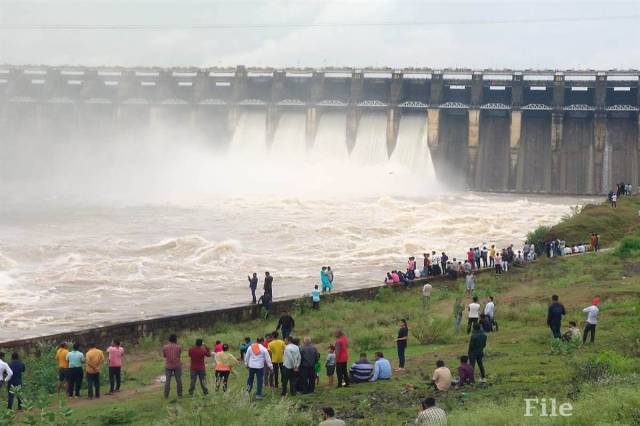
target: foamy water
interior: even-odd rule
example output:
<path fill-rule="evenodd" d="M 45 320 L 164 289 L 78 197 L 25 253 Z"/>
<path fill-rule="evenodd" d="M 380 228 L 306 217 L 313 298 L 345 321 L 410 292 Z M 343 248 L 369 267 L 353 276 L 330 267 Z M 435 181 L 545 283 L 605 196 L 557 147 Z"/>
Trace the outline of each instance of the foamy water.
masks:
<path fill-rule="evenodd" d="M 221 197 L 208 199 L 197 204 L 153 205 L 114 208 L 48 205 L 30 209 L 5 207 L 0 217 L 0 341 L 81 328 L 114 322 L 224 307 L 249 301 L 246 274 L 268 270 L 275 276 L 275 299 L 307 293 L 318 281 L 319 267 L 330 264 L 334 270 L 337 290 L 379 284 L 387 270 L 404 265 L 408 255 L 420 256 L 426 250 L 444 250 L 454 256 L 462 256 L 465 247 L 486 242 L 501 244 L 521 242 L 527 231 L 541 224 L 553 224 L 569 211 L 570 207 L 587 202 L 578 198 L 459 193 L 414 199 L 392 197 L 368 198 Z"/>

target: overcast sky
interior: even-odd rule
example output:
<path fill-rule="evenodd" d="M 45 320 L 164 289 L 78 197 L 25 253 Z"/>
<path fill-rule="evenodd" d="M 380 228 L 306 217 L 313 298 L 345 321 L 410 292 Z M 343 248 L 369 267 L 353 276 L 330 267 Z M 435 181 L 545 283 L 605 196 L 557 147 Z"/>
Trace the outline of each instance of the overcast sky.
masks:
<path fill-rule="evenodd" d="M 640 68 L 640 1 L 578 1 L 560 0 L 538 1 L 505 0 L 501 1 L 363 0 L 180 0 L 167 1 L 137 0 L 130 1 L 0 0 L 0 64 L 39 64 L 197 66 L 235 65 L 276 66 L 408 66 L 497 68 Z M 221 25 L 235 27 L 196 29 L 192 27 Z M 53 30 L 42 28 L 48 26 L 77 27 Z M 129 25 L 140 26 L 137 30 L 116 28 Z M 77 25 L 94 26 L 90 29 L 78 29 Z"/>

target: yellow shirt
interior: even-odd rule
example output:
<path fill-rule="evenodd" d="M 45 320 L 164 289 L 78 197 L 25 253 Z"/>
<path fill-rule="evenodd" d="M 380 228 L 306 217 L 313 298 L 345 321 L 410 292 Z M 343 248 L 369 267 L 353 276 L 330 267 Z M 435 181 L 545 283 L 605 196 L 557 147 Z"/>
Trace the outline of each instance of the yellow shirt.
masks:
<path fill-rule="evenodd" d="M 271 358 L 273 363 L 283 363 L 284 359 L 284 354 L 285 344 L 283 340 L 277 339 L 270 342 L 268 348 L 271 353 Z"/>
<path fill-rule="evenodd" d="M 66 355 L 67 355 L 69 351 L 65 348 L 59 348 L 56 352 L 55 359 L 57 360 L 58 364 L 58 368 L 64 369 L 69 368 L 69 363 L 66 359 Z"/>
<path fill-rule="evenodd" d="M 447 367 L 438 367 L 434 372 L 433 377 L 433 381 L 435 382 L 437 389 L 442 391 L 447 390 L 451 387 L 452 379 L 452 375 L 450 371 Z"/>
<path fill-rule="evenodd" d="M 103 352 L 96 348 L 88 350 L 85 356 L 86 360 L 86 373 L 92 374 L 99 373 L 105 358 Z"/>

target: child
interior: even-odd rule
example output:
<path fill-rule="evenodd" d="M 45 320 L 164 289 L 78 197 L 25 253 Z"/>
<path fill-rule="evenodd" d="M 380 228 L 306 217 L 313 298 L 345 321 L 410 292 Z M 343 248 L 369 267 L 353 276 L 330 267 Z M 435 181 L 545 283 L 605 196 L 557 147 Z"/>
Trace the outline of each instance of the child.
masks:
<path fill-rule="evenodd" d="M 334 381 L 334 376 L 336 363 L 335 348 L 334 344 L 328 347 L 328 351 L 327 358 L 325 364 L 326 370 L 326 374 L 328 378 L 328 383 L 329 387 L 333 387 Z"/>
<path fill-rule="evenodd" d="M 319 290 L 318 285 L 315 285 L 314 288 L 311 293 L 313 308 L 315 310 L 319 309 L 320 300 L 320 296 L 321 294 Z"/>
<path fill-rule="evenodd" d="M 223 351 L 223 345 L 221 341 L 219 340 L 218 339 L 215 343 L 214 349 L 214 353 L 218 353 Z"/>

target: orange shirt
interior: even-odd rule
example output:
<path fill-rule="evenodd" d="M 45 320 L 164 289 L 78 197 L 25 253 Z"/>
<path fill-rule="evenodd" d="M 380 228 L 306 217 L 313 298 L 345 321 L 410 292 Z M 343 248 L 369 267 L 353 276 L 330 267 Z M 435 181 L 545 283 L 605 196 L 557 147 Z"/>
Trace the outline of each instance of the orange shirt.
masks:
<path fill-rule="evenodd" d="M 103 363 L 105 359 L 102 351 L 96 348 L 88 350 L 85 356 L 86 358 L 86 373 L 91 374 L 99 373 L 101 369 Z"/>
<path fill-rule="evenodd" d="M 66 354 L 67 355 L 69 351 L 65 348 L 58 348 L 55 355 L 55 359 L 57 360 L 59 368 L 64 369 L 69 368 L 69 363 L 66 358 Z"/>

